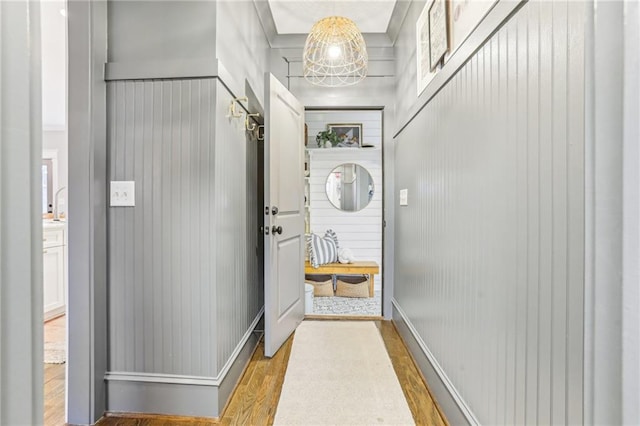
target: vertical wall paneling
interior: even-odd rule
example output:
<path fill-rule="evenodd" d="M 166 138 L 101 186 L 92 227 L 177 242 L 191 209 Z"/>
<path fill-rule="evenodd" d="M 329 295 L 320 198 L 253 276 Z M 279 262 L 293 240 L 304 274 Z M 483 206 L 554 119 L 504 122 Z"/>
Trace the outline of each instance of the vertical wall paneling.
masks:
<path fill-rule="evenodd" d="M 109 208 L 110 269 L 110 371 L 206 376 L 216 376 L 214 323 L 209 319 L 214 306 L 212 269 L 215 265 L 211 240 L 211 205 L 216 192 L 211 191 L 213 175 L 207 174 L 215 165 L 213 108 L 216 97 L 216 79 L 178 81 L 126 81 L 109 83 L 109 180 L 134 180 L 136 185 L 136 206 L 131 208 Z"/>
<path fill-rule="evenodd" d="M 523 165 L 527 162 L 527 135 L 525 131 L 528 118 L 526 101 L 527 97 L 527 79 L 522 77 L 527 75 L 527 26 L 526 22 L 527 14 L 523 12 L 516 16 L 515 35 L 516 39 L 516 55 L 517 68 L 516 73 L 513 77 L 517 86 L 517 91 L 514 106 L 517 112 L 516 125 L 514 131 L 517 138 L 517 154 L 516 164 Z M 515 386 L 516 400 L 515 421 L 523 424 L 525 420 L 526 370 L 527 324 L 526 314 L 527 310 L 527 265 L 522 259 L 524 255 L 518 260 L 518 274 L 516 278 L 518 312 L 522 314 L 516 316 L 517 327 L 516 332 L 516 361 L 517 365 Z M 528 202 L 526 197 L 519 196 L 517 212 L 517 253 L 527 253 L 528 245 L 527 230 L 526 226 Z M 528 177 L 528 168 L 518 166 L 516 194 L 525 194 Z"/>
<path fill-rule="evenodd" d="M 567 329 L 566 313 L 568 286 L 562 285 L 568 281 L 568 242 L 566 238 L 568 231 L 568 197 L 564 196 L 569 192 L 566 164 L 568 159 L 567 126 L 558 120 L 552 120 L 552 170 L 553 194 L 552 225 L 553 233 L 552 250 L 551 309 L 550 324 L 551 328 L 550 345 L 556 350 L 550 351 L 551 382 L 550 387 L 551 395 L 565 395 L 567 391 L 567 369 L 563 357 L 567 352 Z M 553 67 L 552 82 L 552 108 L 549 113 L 554 117 L 568 116 L 568 101 L 566 96 L 568 83 L 567 75 L 568 49 L 564 42 L 568 36 L 568 25 L 563 25 L 568 19 L 568 4 L 564 2 L 553 3 L 552 17 L 553 21 L 552 54 Z M 549 423 L 556 424 L 565 423 L 567 416 L 567 405 L 554 403 L 551 407 Z"/>
<path fill-rule="evenodd" d="M 113 207 L 109 209 L 109 245 L 110 249 L 109 318 L 110 363 L 108 378 L 113 387 L 110 409 L 124 411 L 168 409 L 173 413 L 197 412 L 207 416 L 216 416 L 233 384 L 223 382 L 238 356 L 244 362 L 249 353 L 245 346 L 263 306 L 264 297 L 260 273 L 258 217 L 258 143 L 246 133 L 243 120 L 226 117 L 228 104 L 234 97 L 218 78 L 205 79 L 116 81 L 108 83 L 109 161 L 109 180 L 135 180 L 136 207 Z M 189 384 L 190 401 L 170 403 L 170 408 L 163 406 L 163 398 L 171 398 Z M 120 395 L 155 391 L 152 402 L 132 402 Z M 235 380 L 240 371 L 236 367 L 231 377 Z M 220 386 L 220 393 L 211 390 Z"/>
<path fill-rule="evenodd" d="M 517 129 L 517 96 L 518 90 L 516 76 L 518 71 L 517 64 L 517 32 L 513 25 L 509 25 L 502 35 L 505 40 L 505 45 L 504 55 L 501 55 L 502 63 L 506 65 L 506 72 L 501 74 L 507 87 L 500 102 L 504 101 L 504 123 L 506 131 L 506 141 L 513 141 L 511 144 L 507 143 L 503 161 L 513 159 L 510 174 L 516 178 L 511 181 L 511 189 L 505 199 L 505 209 L 513 209 L 519 217 L 522 217 L 522 204 L 516 196 L 517 188 L 521 185 L 523 173 L 516 166 L 519 160 Z M 501 306 L 507 306 L 503 320 L 507 324 L 505 336 L 506 363 L 504 388 L 505 396 L 505 406 L 502 423 L 516 423 L 516 396 L 517 390 L 512 384 L 517 383 L 518 349 L 518 323 L 516 314 L 519 309 L 519 296 L 522 292 L 517 283 L 524 282 L 520 277 L 522 272 L 518 264 L 514 262 L 505 272 L 517 280 L 515 285 L 509 286 L 503 297 Z M 505 248 L 512 253 L 522 249 L 519 245 L 524 240 L 518 232 L 515 237 L 511 239 L 511 244 Z"/>
<path fill-rule="evenodd" d="M 578 255 L 584 252 L 584 116 L 584 43 L 584 10 L 568 1 L 527 3 L 496 31 L 406 126 L 396 137 L 395 190 L 409 189 L 409 205 L 395 208 L 394 302 L 435 366 L 473 424 L 573 424 L 582 422 L 582 380 L 577 372 L 582 369 L 582 291 L 579 285 L 584 265 Z M 398 58 L 405 58 L 407 54 L 400 33 Z"/>
<path fill-rule="evenodd" d="M 538 70 L 540 65 L 539 46 L 539 11 L 540 3 L 534 2 L 521 13 L 527 14 L 527 36 L 525 47 L 527 54 L 527 70 L 524 76 L 527 81 L 527 125 L 526 129 L 527 141 L 526 145 L 527 167 L 527 258 L 528 272 L 526 297 L 527 301 L 526 330 L 527 342 L 526 357 L 525 416 L 524 420 L 528 424 L 537 424 L 538 379 L 536 375 L 538 366 L 539 326 L 538 322 L 539 306 L 540 276 L 541 272 L 540 263 L 540 221 L 540 172 L 539 167 L 541 163 L 540 154 L 540 114 L 539 101 L 540 91 Z"/>
<path fill-rule="evenodd" d="M 226 90 L 222 84 L 218 83 L 218 95 L 216 107 L 216 161 L 214 167 L 214 215 L 209 219 L 213 221 L 217 269 L 215 274 L 216 290 L 216 315 L 215 322 L 219 328 L 217 343 L 217 367 L 220 371 L 230 357 L 239 342 L 262 307 L 264 298 L 261 277 L 258 276 L 259 261 L 256 249 L 258 242 L 258 221 L 256 205 L 258 192 L 257 169 L 257 151 L 259 142 L 246 136 L 243 119 L 229 119 L 226 115 L 229 103 L 234 97 Z"/>
<path fill-rule="evenodd" d="M 238 345 L 263 306 L 264 296 L 259 246 L 258 222 L 262 222 L 261 209 L 257 211 L 258 193 L 262 188 L 258 188 L 258 149 L 261 142 L 248 138 L 241 119 L 230 120 L 226 116 L 229 103 L 234 97 L 246 95 L 248 86 L 255 95 L 258 102 L 262 102 L 264 73 L 269 67 L 269 46 L 253 2 L 216 1 L 216 32 L 215 53 L 220 65 L 228 71 L 224 78 L 224 85 L 218 82 L 218 95 L 214 113 L 217 125 L 215 134 L 217 158 L 215 164 L 215 184 L 212 189 L 216 195 L 212 206 L 214 211 L 212 237 L 216 247 L 216 300 L 215 321 L 219 328 L 216 350 L 218 370 L 222 370 L 231 358 Z"/>
<path fill-rule="evenodd" d="M 110 180 L 134 180 L 136 185 L 136 206 L 131 208 L 109 208 L 110 270 L 110 371 L 117 373 L 155 374 L 216 378 L 233 359 L 234 352 L 261 310 L 263 302 L 262 280 L 259 274 L 257 197 L 258 193 L 258 142 L 246 136 L 243 120 L 226 118 L 228 103 L 234 98 L 218 79 L 119 81 L 109 83 L 109 148 Z"/>
<path fill-rule="evenodd" d="M 269 67 L 269 46 L 252 2 L 132 2 L 111 2 L 108 12 L 108 57 L 99 62 L 106 63 L 108 132 L 108 180 L 134 180 L 136 187 L 136 207 L 108 209 L 108 229 L 109 367 L 106 373 L 109 409 L 119 411 L 140 411 L 209 416 L 218 416 L 258 338 L 252 334 L 261 313 L 263 294 L 257 229 L 258 215 L 258 144 L 248 139 L 242 120 L 226 118 L 229 102 L 251 90 L 261 99 L 263 74 Z"/>

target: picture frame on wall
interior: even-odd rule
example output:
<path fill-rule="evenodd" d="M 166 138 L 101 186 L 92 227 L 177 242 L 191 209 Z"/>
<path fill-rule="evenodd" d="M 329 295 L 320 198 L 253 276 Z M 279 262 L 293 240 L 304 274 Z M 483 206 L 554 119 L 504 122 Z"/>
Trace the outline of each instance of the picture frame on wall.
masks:
<path fill-rule="evenodd" d="M 430 60 L 429 14 L 430 7 L 433 3 L 433 0 L 427 1 L 416 23 L 416 51 L 417 73 L 417 92 L 418 96 L 422 93 L 428 84 L 433 78 L 436 73 L 431 71 Z"/>
<path fill-rule="evenodd" d="M 447 0 L 434 0 L 431 4 L 428 11 L 429 43 L 430 70 L 434 71 L 449 49 L 448 18 L 448 13 Z"/>
<path fill-rule="evenodd" d="M 327 130 L 332 131 L 338 136 L 339 140 L 338 144 L 334 147 L 349 147 L 360 148 L 362 145 L 362 123 L 352 124 L 327 124 Z"/>

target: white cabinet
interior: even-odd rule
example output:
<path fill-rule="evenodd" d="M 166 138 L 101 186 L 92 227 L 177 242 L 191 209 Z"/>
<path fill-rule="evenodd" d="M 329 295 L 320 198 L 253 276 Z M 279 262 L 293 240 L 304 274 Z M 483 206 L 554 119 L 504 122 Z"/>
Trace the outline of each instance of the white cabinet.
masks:
<path fill-rule="evenodd" d="M 46 320 L 65 313 L 66 309 L 66 246 L 64 225 L 57 226 L 45 226 L 43 233 L 43 291 L 44 319 Z"/>

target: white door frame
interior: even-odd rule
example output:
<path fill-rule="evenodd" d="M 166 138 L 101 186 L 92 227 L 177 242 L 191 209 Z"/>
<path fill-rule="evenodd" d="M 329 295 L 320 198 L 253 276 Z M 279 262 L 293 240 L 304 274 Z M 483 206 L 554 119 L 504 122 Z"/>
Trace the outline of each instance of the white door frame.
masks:
<path fill-rule="evenodd" d="M 69 155 L 68 220 L 69 286 L 67 311 L 68 319 L 67 410 L 67 422 L 74 424 L 93 424 L 104 414 L 106 406 L 106 387 L 104 379 L 107 367 L 107 254 L 106 107 L 106 84 L 103 77 L 104 65 L 107 61 L 107 0 L 68 1 L 68 79 L 73 82 L 68 89 L 68 127 Z"/>
<path fill-rule="evenodd" d="M 20 2 L 0 2 L 0 14 L 2 21 L 0 36 L 4 42 L 0 57 L 0 92 L 3 99 L 8 99 L 11 108 L 0 108 L 0 120 L 3 126 L 0 141 L 0 252 L 0 354 L 0 424 L 41 424 L 43 417 L 43 321 L 41 179 L 42 152 L 40 30 L 40 1 Z"/>
<path fill-rule="evenodd" d="M 353 106 L 350 105 L 341 107 L 323 106 L 318 107 L 310 106 L 305 106 L 305 111 L 352 111 L 363 110 L 380 111 L 382 128 L 381 143 L 382 181 L 383 194 L 382 197 L 382 230 L 381 234 L 382 242 L 382 261 L 383 265 L 382 272 L 381 303 L 381 316 L 388 320 L 392 319 L 392 306 L 391 302 L 393 293 L 393 256 L 388 254 L 393 252 L 393 229 L 394 215 L 393 194 L 394 190 L 392 177 L 394 172 L 392 160 L 388 158 L 393 151 L 391 151 L 392 145 L 386 142 L 388 137 L 386 133 L 390 126 L 385 126 L 385 106 Z"/>

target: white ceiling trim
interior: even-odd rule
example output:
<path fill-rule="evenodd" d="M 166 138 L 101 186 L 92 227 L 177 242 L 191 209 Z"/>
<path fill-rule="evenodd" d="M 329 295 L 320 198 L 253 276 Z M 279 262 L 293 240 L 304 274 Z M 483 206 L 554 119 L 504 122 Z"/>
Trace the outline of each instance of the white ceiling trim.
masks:
<path fill-rule="evenodd" d="M 387 30 L 387 35 L 391 41 L 394 46 L 398 36 L 401 28 L 405 20 L 411 5 L 411 0 L 398 0 L 395 5 Z"/>

